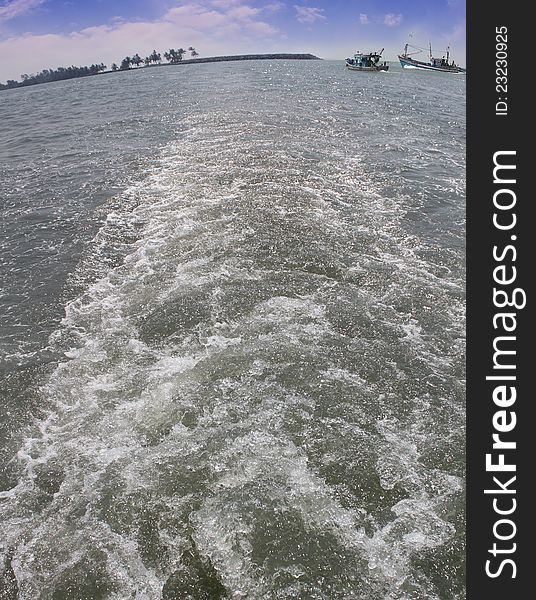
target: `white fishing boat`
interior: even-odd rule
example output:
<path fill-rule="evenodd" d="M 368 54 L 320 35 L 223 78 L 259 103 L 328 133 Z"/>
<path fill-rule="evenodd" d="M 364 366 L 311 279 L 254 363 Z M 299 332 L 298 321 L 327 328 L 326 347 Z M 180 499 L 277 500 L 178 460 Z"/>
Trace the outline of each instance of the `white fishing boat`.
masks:
<path fill-rule="evenodd" d="M 437 58 L 433 57 L 431 43 L 429 47 L 429 62 L 420 61 L 412 58 L 413 55 L 418 54 L 424 50 L 418 47 L 407 44 L 406 43 L 403 54 L 397 56 L 403 68 L 414 68 L 423 70 L 443 72 L 454 73 L 465 73 L 467 69 L 457 66 L 453 60 L 449 63 L 450 57 L 450 48 L 447 46 L 446 55 L 441 58 Z M 408 52 L 409 47 L 415 50 L 415 52 Z"/>

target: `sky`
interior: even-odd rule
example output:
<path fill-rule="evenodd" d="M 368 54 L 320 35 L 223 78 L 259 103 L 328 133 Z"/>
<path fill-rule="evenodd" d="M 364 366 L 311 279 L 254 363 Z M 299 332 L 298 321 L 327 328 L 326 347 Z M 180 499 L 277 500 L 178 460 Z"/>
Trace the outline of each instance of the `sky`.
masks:
<path fill-rule="evenodd" d="M 377 51 L 385 47 L 385 59 L 394 61 L 406 42 L 418 46 L 427 46 L 431 41 L 435 55 L 443 55 L 447 46 L 451 45 L 451 55 L 458 64 L 465 65 L 465 0 L 288 0 L 0 0 L 0 82 L 59 66 L 120 63 L 123 57 L 137 53 L 144 58 L 154 49 L 161 52 L 171 48 L 194 46 L 201 56 L 250 53 L 297 52 L 312 53 L 322 58 L 343 60 L 357 51 Z"/>

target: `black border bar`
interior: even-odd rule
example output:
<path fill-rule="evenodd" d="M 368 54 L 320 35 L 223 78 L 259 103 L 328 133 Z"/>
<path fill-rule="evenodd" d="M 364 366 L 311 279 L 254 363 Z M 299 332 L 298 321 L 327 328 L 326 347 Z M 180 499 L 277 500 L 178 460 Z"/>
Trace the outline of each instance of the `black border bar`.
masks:
<path fill-rule="evenodd" d="M 531 388 L 531 371 L 535 371 L 531 338 L 535 335 L 532 296 L 528 288 L 536 268 L 536 227 L 530 220 L 530 206 L 536 202 L 527 185 L 531 172 L 529 161 L 534 151 L 530 148 L 528 130 L 533 128 L 535 111 L 531 101 L 533 73 L 530 43 L 536 34 L 528 34 L 529 5 L 523 3 L 469 0 L 467 11 L 467 374 L 467 599 L 472 600 L 511 600 L 533 596 L 531 579 L 536 567 L 532 567 L 531 510 L 536 503 L 529 490 L 535 469 L 529 467 L 536 443 L 536 430 L 529 441 L 534 392 Z"/>

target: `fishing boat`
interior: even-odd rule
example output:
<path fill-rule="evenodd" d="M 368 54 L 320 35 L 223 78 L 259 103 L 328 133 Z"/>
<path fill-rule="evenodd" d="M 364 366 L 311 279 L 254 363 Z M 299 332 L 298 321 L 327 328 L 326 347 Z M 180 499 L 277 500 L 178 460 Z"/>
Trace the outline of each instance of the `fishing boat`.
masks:
<path fill-rule="evenodd" d="M 386 71 L 390 68 L 385 61 L 380 65 L 381 56 L 384 50 L 383 48 L 379 53 L 374 52 L 366 54 L 357 52 L 352 58 L 347 58 L 345 62 L 347 68 L 354 71 L 367 71 L 369 72 Z"/>
<path fill-rule="evenodd" d="M 467 69 L 457 66 L 454 61 L 449 62 L 450 58 L 450 48 L 447 46 L 446 54 L 441 58 L 437 58 L 433 57 L 431 43 L 429 49 L 429 62 L 425 62 L 414 59 L 412 56 L 423 51 L 423 49 L 407 44 L 406 43 L 403 54 L 397 56 L 403 68 L 414 68 L 423 70 L 443 72 L 454 73 L 465 73 Z M 408 52 L 409 48 L 415 49 L 415 52 Z"/>

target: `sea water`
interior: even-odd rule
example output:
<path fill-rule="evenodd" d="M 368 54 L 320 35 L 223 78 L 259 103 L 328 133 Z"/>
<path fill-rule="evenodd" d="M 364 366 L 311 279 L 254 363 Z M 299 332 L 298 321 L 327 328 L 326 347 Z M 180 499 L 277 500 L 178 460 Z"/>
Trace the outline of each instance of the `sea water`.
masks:
<path fill-rule="evenodd" d="M 0 95 L 1 311 L 0 596 L 9 600 L 232 599 L 427 600 L 464 598 L 464 310 L 465 76 L 418 72 L 354 73 L 336 61 L 251 61 L 143 69 L 11 90 Z"/>

